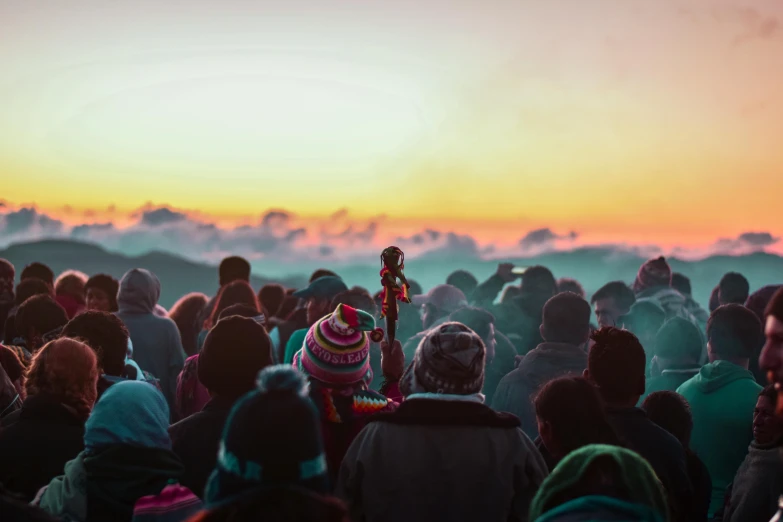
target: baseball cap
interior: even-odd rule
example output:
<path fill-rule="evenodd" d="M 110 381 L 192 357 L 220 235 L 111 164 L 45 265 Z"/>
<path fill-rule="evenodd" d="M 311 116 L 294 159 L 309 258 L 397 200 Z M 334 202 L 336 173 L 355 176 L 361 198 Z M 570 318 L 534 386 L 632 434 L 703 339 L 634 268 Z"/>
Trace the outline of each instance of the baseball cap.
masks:
<path fill-rule="evenodd" d="M 422 306 L 425 304 L 429 304 L 441 310 L 448 312 L 452 312 L 468 305 L 467 300 L 463 292 L 454 286 L 447 284 L 434 286 L 427 294 L 416 295 L 412 297 L 413 304 L 417 306 Z"/>
<path fill-rule="evenodd" d="M 307 288 L 302 289 L 292 294 L 295 297 L 303 299 L 315 298 L 326 299 L 330 300 L 340 293 L 349 289 L 341 278 L 336 276 L 325 276 L 312 281 Z"/>

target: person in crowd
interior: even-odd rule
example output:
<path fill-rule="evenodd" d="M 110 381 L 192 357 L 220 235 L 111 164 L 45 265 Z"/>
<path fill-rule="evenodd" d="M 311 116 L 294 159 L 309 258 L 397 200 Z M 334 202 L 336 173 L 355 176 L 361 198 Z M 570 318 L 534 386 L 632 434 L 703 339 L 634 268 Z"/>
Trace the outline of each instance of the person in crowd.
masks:
<path fill-rule="evenodd" d="M 14 288 L 15 266 L 6 259 L 0 258 L 0 340 L 4 340 L 4 331 L 6 319 L 10 310 L 15 306 L 15 295 Z"/>
<path fill-rule="evenodd" d="M 177 456 L 171 450 L 171 444 L 168 434 L 169 413 L 165 398 L 153 385 L 138 381 L 124 381 L 111 386 L 96 404 L 85 425 L 84 450 L 64 466 L 64 474 L 55 478 L 39 492 L 33 503 L 55 516 L 82 522 L 95 521 L 131 521 L 135 504 L 142 497 L 160 494 L 165 487 L 182 475 L 183 467 Z"/>
<path fill-rule="evenodd" d="M 307 288 L 294 292 L 293 297 L 306 301 L 307 321 L 307 326 L 291 332 L 283 348 L 281 359 L 285 364 L 289 364 L 293 361 L 293 357 L 302 347 L 306 335 L 311 325 L 334 310 L 331 306 L 332 302 L 336 296 L 348 290 L 343 280 L 336 276 L 323 276 L 312 281 Z"/>
<path fill-rule="evenodd" d="M 495 412 L 483 404 L 482 390 L 486 350 L 480 336 L 460 323 L 445 323 L 432 329 L 418 346 L 413 362 L 400 380 L 400 389 L 405 399 L 396 411 L 376 415 L 352 443 L 342 463 L 336 490 L 337 495 L 346 500 L 353 520 L 399 520 L 416 521 L 435 520 L 468 521 L 477 520 L 492 521 L 525 520 L 533 496 L 547 474 L 546 465 L 530 439 L 519 430 L 519 420 L 512 415 Z"/>
<path fill-rule="evenodd" d="M 58 276 L 54 284 L 55 300 L 65 309 L 69 319 L 71 319 L 84 310 L 86 306 L 85 288 L 88 278 L 86 274 L 75 270 L 67 270 Z"/>
<path fill-rule="evenodd" d="M 694 493 L 690 513 L 690 521 L 695 522 L 708 520 L 708 514 L 712 490 L 712 484 L 708 469 L 695 453 L 690 448 L 690 442 L 693 425 L 693 421 L 690 407 L 684 398 L 673 391 L 658 391 L 647 396 L 642 404 L 642 408 L 651 420 L 677 438 L 685 449 L 688 473 Z"/>
<path fill-rule="evenodd" d="M 672 280 L 671 284 L 672 288 L 676 290 L 685 297 L 685 309 L 692 314 L 697 321 L 699 327 L 702 331 L 706 331 L 706 324 L 709 318 L 710 311 L 705 310 L 692 296 L 692 289 L 690 279 L 681 273 L 674 272 L 672 275 Z"/>
<path fill-rule="evenodd" d="M 561 293 L 570 292 L 580 296 L 581 298 L 586 299 L 586 293 L 582 285 L 576 279 L 568 278 L 561 278 L 557 280 L 557 293 Z"/>
<path fill-rule="evenodd" d="M 16 422 L 0 431 L 0 483 L 29 503 L 40 489 L 61 473 L 66 463 L 77 456 L 83 449 L 84 424 L 90 414 L 97 397 L 96 385 L 99 373 L 96 356 L 87 345 L 71 339 L 58 339 L 47 344 L 35 354 L 26 381 L 27 396 Z"/>
<path fill-rule="evenodd" d="M 603 402 L 595 387 L 582 377 L 560 377 L 546 383 L 537 394 L 534 401 L 539 437 L 536 442 L 551 472 L 559 462 L 574 450 L 592 444 L 622 445 L 608 421 Z"/>
<path fill-rule="evenodd" d="M 520 418 L 522 430 L 532 439 L 539 435 L 533 403 L 533 398 L 547 381 L 565 375 L 579 375 L 587 367 L 587 356 L 585 346 L 590 334 L 590 318 L 591 312 L 589 304 L 576 294 L 564 293 L 552 297 L 545 305 L 543 311 L 543 319 L 540 330 L 544 342 L 523 357 L 517 368 L 501 380 L 497 388 L 492 405 L 493 409 L 512 413 Z"/>
<path fill-rule="evenodd" d="M 487 309 L 493 304 L 497 297 L 506 285 L 513 282 L 519 278 L 519 274 L 514 273 L 514 265 L 510 263 L 500 263 L 495 273 L 482 283 L 477 285 L 469 294 L 465 294 L 466 298 L 475 306 Z"/>
<path fill-rule="evenodd" d="M 201 324 L 207 323 L 213 315 L 215 305 L 223 288 L 227 285 L 236 281 L 243 281 L 249 284 L 251 272 L 251 266 L 247 260 L 238 256 L 230 256 L 222 260 L 218 268 L 219 282 L 219 290 L 204 308 L 200 321 Z"/>
<path fill-rule="evenodd" d="M 38 279 L 46 283 L 52 291 L 54 287 L 54 273 L 51 268 L 44 264 L 39 262 L 34 262 L 26 265 L 20 276 L 21 281 L 28 279 Z"/>
<path fill-rule="evenodd" d="M 430 328 L 447 321 L 450 314 L 468 305 L 468 300 L 465 294 L 457 287 L 447 284 L 434 286 L 427 294 L 421 294 L 412 298 L 412 304 L 420 309 L 420 322 L 417 334 L 409 338 L 405 343 L 403 349 L 407 359 L 411 360 L 415 350 Z"/>
<path fill-rule="evenodd" d="M 591 300 L 596 318 L 599 327 L 612 326 L 619 326 L 623 323 L 619 319 L 629 313 L 636 299 L 634 293 L 626 284 L 621 281 L 615 281 L 606 284 L 602 287 L 592 296 Z"/>
<path fill-rule="evenodd" d="M 543 309 L 547 301 L 557 293 L 556 281 L 551 271 L 544 266 L 534 266 L 527 269 L 522 276 L 520 295 L 513 300 L 513 305 L 520 310 L 522 314 L 517 314 L 511 317 L 512 324 L 499 323 L 499 327 L 504 333 L 513 334 L 520 338 L 518 349 L 520 354 L 526 354 L 544 341 L 540 333 Z"/>
<path fill-rule="evenodd" d="M 475 276 L 467 270 L 456 270 L 447 277 L 445 283 L 459 289 L 469 300 L 479 284 Z"/>
<path fill-rule="evenodd" d="M 289 366 L 279 365 L 264 369 L 258 377 L 257 388 L 242 397 L 233 407 L 221 438 L 221 451 L 207 487 L 204 510 L 195 515 L 189 522 L 241 522 L 249 520 L 294 520 L 304 522 L 348 522 L 347 510 L 342 502 L 329 495 L 330 488 L 318 414 L 308 396 L 308 384 L 301 374 Z"/>
<path fill-rule="evenodd" d="M 719 291 L 719 286 L 716 285 L 711 292 L 708 305 L 710 314 L 720 306 Z"/>
<path fill-rule="evenodd" d="M 651 362 L 654 354 L 654 348 L 655 340 L 659 331 L 663 326 L 666 321 L 666 314 L 664 310 L 658 302 L 652 299 L 645 298 L 636 301 L 631 307 L 630 312 L 620 318 L 620 325 L 635 335 L 642 345 L 645 350 L 645 356 L 648 367 Z"/>
<path fill-rule="evenodd" d="M 722 277 L 718 286 L 718 297 L 720 305 L 733 304 L 737 304 L 744 305 L 750 294 L 750 286 L 748 281 L 742 274 L 735 272 L 729 272 Z"/>
<path fill-rule="evenodd" d="M 667 319 L 677 316 L 682 317 L 691 321 L 698 326 L 698 321 L 685 306 L 686 298 L 671 286 L 672 274 L 671 267 L 663 256 L 645 262 L 639 269 L 633 287 L 637 300 L 646 298 L 655 301 L 663 308 Z"/>
<path fill-rule="evenodd" d="M 201 411 L 211 398 L 207 389 L 198 377 L 199 373 L 198 367 L 200 356 L 200 352 L 195 355 L 188 357 L 177 380 L 176 403 L 176 408 L 173 414 L 175 420 L 179 420 Z M 252 318 L 261 324 L 265 324 L 265 317 L 261 311 L 261 307 L 253 290 L 247 282 L 239 280 L 228 284 L 222 288 L 213 310 L 213 314 L 206 323 L 210 328 L 220 320 L 227 310 L 240 306 L 249 310 Z M 200 350 L 210 330 L 205 330 L 200 333 L 198 345 Z M 245 316 L 244 312 L 240 314 Z"/>
<path fill-rule="evenodd" d="M 113 313 L 118 311 L 117 297 L 119 290 L 119 281 L 107 274 L 97 274 L 90 277 L 85 284 L 86 306 L 87 310 L 108 312 Z"/>
<path fill-rule="evenodd" d="M 319 411 L 326 448 L 327 461 L 332 479 L 336 476 L 341 462 L 348 447 L 372 414 L 392 409 L 395 405 L 394 401 L 368 389 L 373 379 L 369 358 L 370 340 L 367 331 L 376 333 L 374 317 L 363 311 L 341 304 L 334 311 L 314 323 L 311 327 L 301 348 L 294 357 L 293 366 L 307 376 L 310 382 L 310 396 Z M 396 342 L 393 351 L 386 346 L 387 354 L 395 356 L 399 365 L 393 376 L 386 371 L 384 377 L 391 381 L 398 379 L 404 365 L 401 347 Z"/>
<path fill-rule="evenodd" d="M 773 385 L 768 385 L 760 392 L 753 415 L 753 440 L 750 445 L 748 453 L 736 474 L 729 492 L 722 520 L 726 522 L 740 522 L 757 520 L 767 521 L 774 515 L 778 507 L 778 499 L 783 489 L 783 468 L 781 464 L 781 447 L 783 443 L 783 419 L 775 415 L 776 393 Z"/>
<path fill-rule="evenodd" d="M 173 407 L 175 401 L 177 378 L 184 364 L 185 356 L 177 326 L 171 319 L 157 316 L 153 311 L 160 296 L 160 282 L 155 275 L 144 269 L 132 269 L 123 276 L 118 295 L 119 310 L 116 314 L 127 327 L 133 346 L 133 357 L 141 369 L 150 373 L 158 379 L 167 402 Z"/>
<path fill-rule="evenodd" d="M 144 378 L 136 373 L 135 368 L 127 365 L 127 348 L 130 334 L 125 326 L 119 318 L 107 312 L 95 311 L 87 311 L 77 316 L 65 325 L 60 335 L 68 338 L 77 339 L 90 347 L 98 357 L 98 367 L 101 373 L 97 386 L 99 398 L 112 385 L 127 379 L 135 380 Z"/>
<path fill-rule="evenodd" d="M 48 295 L 54 298 L 53 289 L 40 279 L 34 278 L 29 278 L 20 282 L 16 287 L 14 307 L 10 309 L 7 315 L 4 328 L 4 343 L 7 345 L 14 345 L 19 343 L 23 343 L 16 328 L 16 314 L 21 304 L 31 297 L 38 295 Z"/>
<path fill-rule="evenodd" d="M 409 288 L 409 293 L 408 291 L 409 296 L 413 296 L 422 294 L 423 292 L 421 285 L 415 280 L 408 278 Z"/>
<path fill-rule="evenodd" d="M 691 504 L 692 488 L 687 471 L 687 460 L 683 446 L 675 437 L 649 419 L 644 411 L 636 406 L 645 389 L 645 353 L 640 342 L 631 332 L 613 327 L 605 327 L 592 334 L 593 343 L 588 356 L 588 364 L 583 376 L 596 386 L 605 403 L 609 421 L 622 442 L 648 461 L 667 490 L 677 520 L 686 520 Z"/>
<path fill-rule="evenodd" d="M 169 313 L 169 317 L 177 325 L 185 354 L 189 357 L 198 353 L 197 338 L 203 326 L 199 322 L 204 309 L 208 302 L 208 298 L 205 294 L 197 292 L 192 292 L 179 299 L 174 305 Z"/>
<path fill-rule="evenodd" d="M 261 287 L 258 293 L 259 302 L 264 303 L 266 313 L 271 317 L 276 316 L 286 296 L 286 290 L 281 284 L 270 283 Z"/>
<path fill-rule="evenodd" d="M 783 415 L 783 288 L 780 288 L 772 297 L 765 311 L 765 320 L 764 324 L 766 341 L 759 359 L 759 364 L 762 370 L 767 372 L 768 380 L 776 385 L 778 396 L 776 411 L 777 415 Z"/>
<path fill-rule="evenodd" d="M 485 396 L 485 403 L 491 404 L 496 390 L 501 379 L 514 369 L 516 361 L 516 351 L 510 340 L 502 333 L 495 329 L 495 318 L 491 313 L 481 308 L 465 307 L 454 312 L 449 316 L 448 321 L 461 323 L 467 326 L 479 335 L 484 343 L 487 351 L 486 358 L 484 387 L 482 391 Z M 413 359 L 413 354 L 409 357 L 406 353 L 406 359 Z"/>
<path fill-rule="evenodd" d="M 653 356 L 650 365 L 651 378 L 647 379 L 645 393 L 642 399 L 654 392 L 661 391 L 674 391 L 686 381 L 698 374 L 703 348 L 701 335 L 697 327 L 691 322 L 681 318 L 675 317 L 666 322 L 657 333 L 652 350 Z"/>
<path fill-rule="evenodd" d="M 222 431 L 232 407 L 238 398 L 254 389 L 256 376 L 262 369 L 275 363 L 269 337 L 262 325 L 250 318 L 238 316 L 230 316 L 219 320 L 209 333 L 199 356 L 198 379 L 207 389 L 211 398 L 202 410 L 172 425 L 169 429 L 174 451 L 180 458 L 186 470 L 180 482 L 201 498 L 209 475 L 215 467 Z"/>
<path fill-rule="evenodd" d="M 26 363 L 24 363 L 13 349 L 0 344 L 0 428 L 10 422 L 14 422 L 17 417 L 16 413 L 21 407 L 22 402 L 26 396 L 24 384 L 26 369 Z"/>
<path fill-rule="evenodd" d="M 39 508 L 30 505 L 21 500 L 16 495 L 6 490 L 0 483 L 0 513 L 3 513 L 4 521 L 15 522 L 59 522 L 59 519 L 52 517 Z"/>
<path fill-rule="evenodd" d="M 690 404 L 694 425 L 691 447 L 703 461 L 709 470 L 713 485 L 713 490 L 710 511 L 710 517 L 723 505 L 725 491 L 746 455 L 752 438 L 752 413 L 761 387 L 755 381 L 752 373 L 748 371 L 749 359 L 758 345 L 762 330 L 757 317 L 749 310 L 738 304 L 722 305 L 712 313 L 707 328 L 709 363 L 702 367 L 698 374 L 681 385 L 677 390 Z"/>
<path fill-rule="evenodd" d="M 669 510 L 666 499 L 655 473 L 648 463 L 635 452 L 617 446 L 596 444 L 583 447 L 569 454 L 546 479 L 534 498 L 529 515 L 529 520 L 539 522 L 558 522 L 575 520 L 608 521 L 663 522 L 669 520 Z"/>
<path fill-rule="evenodd" d="M 36 295 L 25 301 L 19 308 L 16 314 L 15 323 L 19 335 L 24 341 L 24 348 L 32 355 L 49 340 L 58 336 L 60 329 L 69 321 L 66 312 L 50 295 Z"/>
<path fill-rule="evenodd" d="M 766 320 L 765 312 L 772 298 L 779 289 L 783 287 L 783 285 L 766 285 L 750 295 L 744 304 L 746 308 L 750 309 L 759 318 L 763 325 Z"/>

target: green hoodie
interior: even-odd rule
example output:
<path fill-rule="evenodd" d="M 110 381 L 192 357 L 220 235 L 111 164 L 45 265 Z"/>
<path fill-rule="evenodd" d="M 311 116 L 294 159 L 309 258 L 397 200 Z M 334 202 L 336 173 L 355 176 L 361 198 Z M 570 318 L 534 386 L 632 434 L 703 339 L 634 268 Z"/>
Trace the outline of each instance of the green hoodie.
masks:
<path fill-rule="evenodd" d="M 709 470 L 713 488 L 709 514 L 710 518 L 723 505 L 725 490 L 732 481 L 747 453 L 749 444 L 753 439 L 752 429 L 753 413 L 761 387 L 755 381 L 752 372 L 727 361 L 719 360 L 703 366 L 698 374 L 681 385 L 677 390 L 689 402 L 693 416 L 693 430 L 691 440 L 691 448 L 701 459 Z"/>

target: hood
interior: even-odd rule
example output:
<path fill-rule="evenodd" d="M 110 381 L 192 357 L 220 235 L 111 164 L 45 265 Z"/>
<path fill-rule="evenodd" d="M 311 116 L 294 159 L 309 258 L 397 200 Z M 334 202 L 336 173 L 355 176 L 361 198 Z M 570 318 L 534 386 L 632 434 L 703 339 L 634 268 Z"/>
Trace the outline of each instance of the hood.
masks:
<path fill-rule="evenodd" d="M 693 378 L 693 383 L 702 393 L 709 394 L 735 381 L 745 379 L 754 380 L 753 374 L 749 371 L 741 367 L 727 361 L 720 360 L 707 364 L 702 367 L 697 376 Z"/>
<path fill-rule="evenodd" d="M 637 295 L 637 299 L 651 298 L 657 301 L 665 311 L 668 317 L 679 314 L 681 310 L 685 307 L 686 299 L 682 294 L 675 289 L 670 287 L 659 286 L 646 289 Z"/>
<path fill-rule="evenodd" d="M 125 274 L 121 281 L 118 296 L 119 311 L 127 313 L 153 313 L 160 296 L 160 283 L 157 277 L 152 273 L 144 269 L 132 269 Z"/>
<path fill-rule="evenodd" d="M 572 344 L 545 342 L 531 351 L 519 362 L 518 371 L 524 374 L 526 379 L 535 387 L 539 387 L 550 380 L 561 375 L 574 374 L 581 375 L 587 364 L 587 354 L 578 346 Z"/>

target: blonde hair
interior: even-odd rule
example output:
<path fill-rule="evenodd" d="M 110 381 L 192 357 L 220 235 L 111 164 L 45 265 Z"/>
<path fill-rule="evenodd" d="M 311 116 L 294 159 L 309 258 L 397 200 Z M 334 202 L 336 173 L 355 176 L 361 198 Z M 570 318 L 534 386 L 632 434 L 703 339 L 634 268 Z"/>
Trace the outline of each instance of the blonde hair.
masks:
<path fill-rule="evenodd" d="M 74 270 L 67 270 L 58 276 L 54 284 L 55 295 L 70 295 L 76 297 L 80 297 L 83 301 L 85 293 L 85 286 L 88 280 L 88 276 L 82 272 Z"/>
<path fill-rule="evenodd" d="M 99 373 L 96 355 L 90 347 L 82 342 L 67 338 L 61 338 L 50 342 L 36 352 L 27 373 L 26 390 L 28 398 L 39 394 L 50 394 L 75 410 L 80 418 L 87 419 L 97 398 L 97 382 Z"/>

